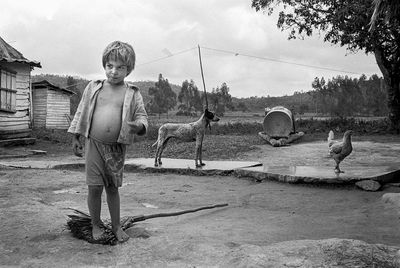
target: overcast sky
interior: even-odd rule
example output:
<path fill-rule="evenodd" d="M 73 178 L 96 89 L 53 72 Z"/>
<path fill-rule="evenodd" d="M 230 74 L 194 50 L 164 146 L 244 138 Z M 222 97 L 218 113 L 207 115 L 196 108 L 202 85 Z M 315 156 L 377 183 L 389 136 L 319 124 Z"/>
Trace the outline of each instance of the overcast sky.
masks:
<path fill-rule="evenodd" d="M 357 78 L 361 75 L 381 74 L 372 55 L 366 55 L 363 51 L 353 54 L 340 47 L 325 43 L 316 36 L 311 39 L 301 40 L 287 40 L 288 32 L 282 32 L 276 27 L 277 15 L 268 16 L 251 8 L 251 0 L 146 0 L 140 1 L 126 0 L 98 1 L 80 0 L 2 0 L 0 14 L 0 36 L 30 60 L 35 60 L 41 62 L 42 68 L 35 68 L 33 75 L 42 73 L 79 76 L 88 79 L 105 78 L 100 58 L 106 45 L 115 40 L 132 43 L 137 55 L 137 67 L 127 79 L 131 81 L 149 80 L 156 81 L 160 73 L 172 83 L 179 85 L 185 80 L 193 79 L 200 90 L 203 90 L 197 46 L 200 45 L 206 87 L 208 92 L 226 82 L 232 96 L 237 97 L 290 95 L 295 91 L 309 91 L 314 77 L 323 77 L 327 80 L 339 75 L 346 75 Z"/>

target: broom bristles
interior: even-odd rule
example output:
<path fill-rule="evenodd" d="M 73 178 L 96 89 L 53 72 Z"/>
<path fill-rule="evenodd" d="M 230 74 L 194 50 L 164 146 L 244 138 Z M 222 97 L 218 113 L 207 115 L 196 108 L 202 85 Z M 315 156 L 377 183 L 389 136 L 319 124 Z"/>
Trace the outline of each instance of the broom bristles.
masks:
<path fill-rule="evenodd" d="M 91 219 L 90 215 L 86 214 L 86 213 L 76 209 L 68 208 L 74 211 L 77 215 L 66 215 L 70 218 L 67 222 L 67 227 L 71 232 L 74 237 L 85 240 L 90 243 L 109 245 L 117 245 L 117 239 L 111 230 L 110 223 L 105 223 L 101 224 L 100 228 L 103 230 L 103 234 L 101 238 L 97 240 L 94 240 L 92 234 L 92 226 Z"/>

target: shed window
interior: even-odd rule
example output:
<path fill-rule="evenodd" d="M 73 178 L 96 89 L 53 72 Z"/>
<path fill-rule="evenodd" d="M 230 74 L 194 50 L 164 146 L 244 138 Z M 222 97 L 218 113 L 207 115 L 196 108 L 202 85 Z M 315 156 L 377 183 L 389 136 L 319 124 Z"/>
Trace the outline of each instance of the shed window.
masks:
<path fill-rule="evenodd" d="M 0 69 L 0 110 L 3 111 L 11 112 L 15 113 L 16 111 L 16 72 L 9 70 L 4 69 Z"/>

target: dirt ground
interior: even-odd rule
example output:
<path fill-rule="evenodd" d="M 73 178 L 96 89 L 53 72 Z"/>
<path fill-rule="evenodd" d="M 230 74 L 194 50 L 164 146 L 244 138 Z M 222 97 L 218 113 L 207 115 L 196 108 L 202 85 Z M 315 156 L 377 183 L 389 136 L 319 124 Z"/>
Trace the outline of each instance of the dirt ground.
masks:
<path fill-rule="evenodd" d="M 84 266 L 119 267 L 229 267 L 226 263 L 235 263 L 234 250 L 243 245 L 266 246 L 281 242 L 306 239 L 346 238 L 360 240 L 372 244 L 400 246 L 399 210 L 383 202 L 381 198 L 384 193 L 400 192 L 399 186 L 387 185 L 379 192 L 366 192 L 351 186 L 321 186 L 288 184 L 269 181 L 258 183 L 246 179 L 227 176 L 191 176 L 172 174 L 126 173 L 121 191 L 121 216 L 146 215 L 163 212 L 172 212 L 228 202 L 227 207 L 197 212 L 174 217 L 150 219 L 137 224 L 128 231 L 132 237 L 127 243 L 114 246 L 94 245 L 73 237 L 65 227 L 70 206 L 87 212 L 86 197 L 87 191 L 82 170 L 50 170 L 10 169 L 2 168 L 0 172 L 0 219 L 2 226 L 0 230 L 0 266 L 37 267 L 80 267 Z M 283 148 L 274 148 L 268 145 L 259 145 L 259 149 L 243 154 L 240 160 L 259 161 L 276 165 L 284 163 L 308 165 L 333 164 L 320 157 L 324 145 L 318 142 Z M 400 143 L 375 144 L 366 142 L 358 144 L 356 151 L 344 166 L 352 164 L 376 164 L 399 163 Z M 108 219 L 109 215 L 106 202 L 103 197 L 102 218 Z M 41 158 L 54 158 L 54 155 L 41 156 Z"/>

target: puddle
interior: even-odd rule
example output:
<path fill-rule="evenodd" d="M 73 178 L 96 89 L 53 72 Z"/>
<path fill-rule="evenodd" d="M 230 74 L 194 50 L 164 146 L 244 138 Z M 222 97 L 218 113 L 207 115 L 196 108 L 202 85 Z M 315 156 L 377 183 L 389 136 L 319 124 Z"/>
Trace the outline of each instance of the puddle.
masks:
<path fill-rule="evenodd" d="M 69 190 L 65 189 L 61 190 L 58 190 L 52 192 L 56 194 L 68 193 Z"/>
<path fill-rule="evenodd" d="M 148 203 L 141 203 L 144 207 L 149 208 L 157 209 L 160 208 L 156 206 Z"/>
<path fill-rule="evenodd" d="M 59 190 L 53 191 L 54 194 L 62 194 L 67 193 L 74 194 L 78 194 L 81 192 L 71 189 L 63 189 Z"/>

